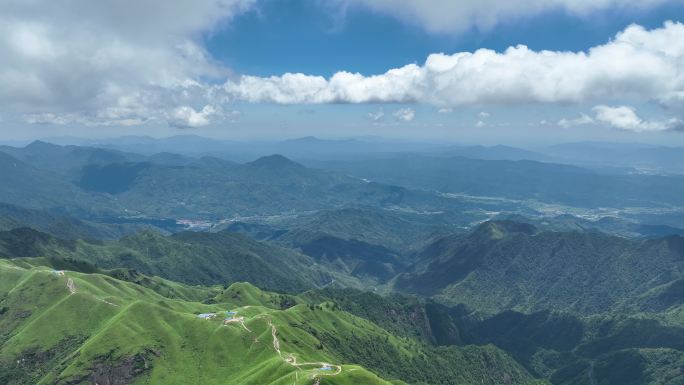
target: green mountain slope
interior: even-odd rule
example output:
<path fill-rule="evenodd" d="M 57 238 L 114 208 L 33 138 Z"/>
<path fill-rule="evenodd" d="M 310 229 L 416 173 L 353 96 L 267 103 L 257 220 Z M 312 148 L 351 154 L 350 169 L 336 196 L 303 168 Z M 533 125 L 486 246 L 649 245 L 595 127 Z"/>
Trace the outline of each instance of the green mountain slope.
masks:
<path fill-rule="evenodd" d="M 105 211 L 117 206 L 109 198 L 88 193 L 53 173 L 36 168 L 25 163 L 0 151 L 0 174 L 3 180 L 0 186 L 0 202 L 31 208 L 59 208 L 74 211 L 80 211 L 88 208 L 91 216 L 100 211 Z"/>
<path fill-rule="evenodd" d="M 386 378 L 410 378 L 414 384 L 531 384 L 537 382 L 503 352 L 490 346 L 452 349 L 448 352 L 434 352 L 418 342 L 395 337 L 371 322 L 337 309 L 333 303 L 267 307 L 280 295 L 262 292 L 249 285 L 235 285 L 216 295 L 214 305 L 165 297 L 147 288 L 104 275 L 53 270 L 19 261 L 0 260 L 0 380 L 6 384 L 82 384 L 99 383 L 122 384 L 283 384 L 398 385 L 404 382 L 386 380 L 373 373 L 379 373 Z M 198 314 L 217 314 L 213 319 L 202 319 Z M 229 300 L 240 295 L 240 304 Z M 373 368 L 357 366 L 365 361 Z M 254 297 L 258 301 L 247 305 Z"/>
<path fill-rule="evenodd" d="M 574 313 L 545 311 L 526 313 L 507 311 L 483 318 L 465 310 L 462 306 L 449 308 L 424 299 L 395 295 L 389 297 L 348 289 L 342 290 L 326 289 L 306 294 L 316 300 L 334 301 L 341 309 L 374 322 L 395 334 L 443 345 L 494 345 L 510 354 L 534 375 L 546 378 L 555 385 L 592 384 L 616 385 L 629 384 L 651 385 L 684 383 L 684 375 L 680 369 L 684 355 L 684 321 L 681 304 L 656 313 L 642 313 L 632 310 L 585 316 Z"/>
<path fill-rule="evenodd" d="M 334 172 L 308 168 L 279 155 L 266 156 L 251 162 L 241 164 L 210 157 L 194 159 L 172 154 L 157 154 L 149 157 L 105 149 L 74 146 L 59 146 L 42 142 L 35 142 L 23 148 L 0 146 L 0 170 L 6 181 L 0 188 L 0 201 L 30 208 L 56 208 L 67 209 L 85 218 L 97 218 L 103 220 L 122 217 L 222 219 L 238 216 L 269 215 L 344 207 L 355 204 L 388 207 L 400 206 L 418 210 L 430 210 L 458 206 L 455 201 L 429 192 L 413 191 L 398 187 L 366 182 L 360 179 Z"/>
<path fill-rule="evenodd" d="M 56 257 L 84 261 L 106 268 L 128 267 L 149 275 L 155 275 L 191 284 L 218 284 L 247 281 L 268 289 L 290 291 L 312 288 L 335 280 L 355 285 L 355 280 L 340 276 L 316 263 L 306 256 L 287 249 L 253 240 L 245 236 L 228 232 L 212 233 L 197 233 L 187 232 L 166 236 L 150 231 L 146 231 L 114 241 L 63 240 L 28 228 L 22 228 L 0 233 L 0 257 L 8 258 L 23 257 Z"/>
<path fill-rule="evenodd" d="M 278 218 L 257 219 L 251 222 L 235 222 L 226 227 L 229 231 L 247 234 L 256 239 L 268 240 L 286 247 L 295 249 L 313 258 L 320 263 L 330 264 L 350 275 L 369 278 L 381 282 L 385 282 L 403 270 L 410 261 L 413 254 L 432 239 L 456 230 L 448 213 L 433 214 L 404 212 L 397 210 L 368 207 L 349 207 L 333 210 L 325 210 Z"/>
<path fill-rule="evenodd" d="M 141 224 L 105 224 L 86 221 L 64 213 L 57 213 L 43 209 L 29 209 L 7 204 L 0 203 L 0 231 L 5 231 L 23 227 L 28 227 L 65 239 L 118 239 L 124 235 L 131 234 L 147 227 Z"/>
<path fill-rule="evenodd" d="M 407 213 L 396 210 L 385 210 L 368 207 L 349 207 L 336 210 L 324 210 L 309 216 L 304 216 L 298 220 L 282 224 L 289 228 L 288 232 L 277 237 L 279 241 L 298 247 L 302 247 L 321 236 L 327 236 L 344 240 L 355 240 L 371 245 L 381 246 L 398 254 L 407 254 L 420 248 L 432 238 L 440 234 L 445 235 L 451 228 L 453 232 L 452 218 L 448 218 L 443 214 L 429 214 Z"/>
<path fill-rule="evenodd" d="M 163 165 L 148 163 L 120 163 L 105 165 L 94 165 L 86 168 L 79 183 L 90 191 L 111 194 L 127 209 L 127 215 L 140 214 L 153 217 L 182 217 L 220 219 L 229 217 L 287 213 L 334 208 L 353 204 L 379 206 L 403 205 L 423 209 L 435 206 L 449 207 L 454 205 L 453 201 L 430 193 L 371 183 L 337 173 L 308 168 L 279 155 L 272 155 L 242 165 L 215 158 L 206 157 L 185 165 Z"/>
<path fill-rule="evenodd" d="M 468 235 L 456 235 L 436 241 L 422 252 L 423 263 L 417 267 L 417 272 L 399 276 L 394 283 L 396 289 L 437 297 L 446 304 L 462 303 L 481 311 L 494 313 L 505 310 L 534 311 L 549 309 L 572 310 L 586 314 L 604 312 L 626 305 L 650 290 L 681 278 L 684 270 L 684 238 L 677 236 L 647 240 L 633 240 L 597 233 L 561 232 L 539 232 L 532 225 L 505 221 L 485 223 Z"/>
<path fill-rule="evenodd" d="M 6 146 L 0 146 L 0 151 L 8 154 L 20 160 L 37 168 L 61 175 L 65 177 L 69 180 L 77 180 L 81 174 L 83 168 L 89 165 L 99 165 L 115 163 L 144 161 L 145 157 L 140 155 L 111 150 L 90 147 L 74 146 L 61 146 L 41 141 L 35 141 L 22 148 Z"/>

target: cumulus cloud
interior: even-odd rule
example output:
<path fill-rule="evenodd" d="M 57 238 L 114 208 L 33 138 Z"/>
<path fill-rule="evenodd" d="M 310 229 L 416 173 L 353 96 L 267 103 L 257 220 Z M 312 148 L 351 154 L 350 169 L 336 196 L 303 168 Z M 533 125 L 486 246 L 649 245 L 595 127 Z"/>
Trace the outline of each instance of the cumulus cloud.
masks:
<path fill-rule="evenodd" d="M 414 120 L 416 113 L 414 112 L 416 111 L 411 108 L 404 108 L 396 110 L 392 115 L 395 117 L 396 120 L 404 122 L 409 122 Z"/>
<path fill-rule="evenodd" d="M 452 108 L 448 107 L 438 108 L 438 113 L 443 114 L 448 114 L 453 112 L 455 110 Z"/>
<path fill-rule="evenodd" d="M 487 126 L 486 125 L 486 123 L 484 121 L 480 120 L 474 125 L 479 128 Z"/>
<path fill-rule="evenodd" d="M 394 17 L 402 21 L 420 26 L 429 32 L 438 33 L 451 33 L 463 31 L 474 26 L 480 29 L 488 29 L 503 21 L 525 18 L 552 11 L 562 11 L 572 15 L 583 16 L 595 11 L 620 8 L 639 9 L 647 9 L 660 4 L 676 1 L 677 0 L 641 0 L 636 2 L 632 0 L 474 0 L 451 1 L 447 0 L 338 0 L 334 2 L 344 10 L 350 7 L 364 8 Z"/>
<path fill-rule="evenodd" d="M 0 17 L 0 107 L 13 113 L 26 114 L 26 121 L 57 124 L 131 124 L 173 116 L 172 110 L 190 105 L 200 109 L 214 98 L 209 87 L 197 80 L 208 78 L 225 80 L 226 70 L 212 60 L 201 44 L 201 35 L 210 31 L 218 24 L 251 7 L 256 0 L 181 0 L 170 3 L 160 0 L 129 0 L 107 1 L 76 0 L 65 2 L 42 0 L 4 0 Z"/>
<path fill-rule="evenodd" d="M 412 64 L 370 76 L 342 71 L 328 78 L 297 73 L 288 73 L 281 76 L 262 77 L 246 76 L 225 83 L 222 88 L 230 98 L 254 102 L 293 103 L 424 103 L 446 108 L 470 104 L 578 103 L 591 101 L 602 103 L 611 100 L 672 100 L 684 94 L 684 24 L 667 22 L 663 27 L 651 30 L 635 25 L 629 26 L 608 43 L 594 47 L 585 52 L 534 51 L 524 46 L 511 47 L 501 53 L 483 48 L 474 52 L 461 52 L 453 54 L 431 54 L 423 65 Z"/>
<path fill-rule="evenodd" d="M 677 130 L 681 128 L 684 123 L 682 120 L 675 118 L 657 121 L 646 120 L 640 117 L 632 107 L 624 106 L 612 107 L 604 105 L 600 105 L 593 108 L 596 115 L 596 120 L 617 129 L 637 132 Z"/>
<path fill-rule="evenodd" d="M 226 112 L 235 101 L 288 104 L 367 103 L 430 104 L 444 113 L 463 105 L 480 105 L 544 103 L 603 103 L 656 101 L 679 112 L 684 103 L 684 24 L 671 22 L 650 31 L 634 24 L 616 35 L 611 41 L 582 52 L 535 51 L 523 46 L 511 47 L 502 52 L 482 49 L 473 52 L 433 53 L 421 64 L 411 64 L 372 76 L 342 71 L 328 77 L 298 73 L 264 77 L 246 75 L 234 76 L 222 65 L 214 61 L 202 45 L 202 36 L 232 17 L 252 8 L 258 0 L 178 0 L 171 5 L 161 0 L 127 0 L 98 2 L 75 0 L 64 3 L 45 0 L 5 0 L 0 21 L 0 114 L 22 114 L 28 122 L 39 124 L 131 125 L 157 120 L 179 127 L 198 127 L 216 120 L 235 120 L 236 116 Z M 442 14 L 480 15 L 480 3 L 499 17 L 509 16 L 507 2 L 493 0 L 453 2 L 439 1 L 379 0 L 365 4 L 360 0 L 347 6 L 364 6 L 383 13 L 392 3 L 403 12 L 416 12 L 416 19 L 430 19 L 423 12 Z M 579 13 L 602 7 L 626 4 L 626 0 L 569 1 L 534 0 L 526 3 L 527 10 L 548 9 L 548 4 Z M 392 113 L 397 120 L 410 121 L 416 116 L 413 109 L 405 108 Z M 653 4 L 659 0 L 639 2 Z"/>
<path fill-rule="evenodd" d="M 212 117 L 220 114 L 215 107 L 208 105 L 202 108 L 201 110 L 197 111 L 193 108 L 189 106 L 181 106 L 174 109 L 169 115 L 168 120 L 170 125 L 179 128 L 195 128 L 205 126 L 209 124 Z"/>

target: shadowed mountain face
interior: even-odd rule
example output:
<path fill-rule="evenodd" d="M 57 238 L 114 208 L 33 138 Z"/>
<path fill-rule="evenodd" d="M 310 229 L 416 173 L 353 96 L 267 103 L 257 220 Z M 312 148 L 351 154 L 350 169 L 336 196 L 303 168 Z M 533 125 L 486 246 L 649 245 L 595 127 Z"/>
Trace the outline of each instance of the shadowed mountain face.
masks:
<path fill-rule="evenodd" d="M 0 202 L 32 208 L 67 208 L 73 211 L 83 211 L 87 209 L 92 213 L 102 210 L 110 210 L 117 205 L 107 197 L 98 196 L 82 190 L 73 184 L 49 171 L 38 169 L 4 153 L 0 152 L 0 173 L 4 181 L 0 185 Z"/>
<path fill-rule="evenodd" d="M 123 152 L 89 147 L 73 146 L 60 146 L 40 141 L 36 141 L 22 148 L 18 148 L 6 146 L 0 146 L 0 151 L 8 154 L 20 160 L 37 168 L 52 172 L 63 176 L 70 180 L 74 180 L 78 178 L 83 168 L 89 166 L 128 162 L 144 161 L 145 157 L 137 154 Z"/>
<path fill-rule="evenodd" d="M 146 169 L 151 166 L 146 163 L 116 163 L 101 166 L 95 165 L 89 165 L 83 168 L 82 175 L 79 182 L 79 186 L 86 190 L 112 194 L 116 194 L 124 192 L 130 189 L 134 184 L 138 176 Z"/>

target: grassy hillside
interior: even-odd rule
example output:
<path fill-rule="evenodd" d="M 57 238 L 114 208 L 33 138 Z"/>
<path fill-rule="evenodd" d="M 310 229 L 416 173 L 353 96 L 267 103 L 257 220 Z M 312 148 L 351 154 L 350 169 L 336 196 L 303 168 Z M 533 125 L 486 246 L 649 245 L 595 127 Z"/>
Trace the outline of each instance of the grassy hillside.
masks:
<path fill-rule="evenodd" d="M 249 285 L 235 285 L 216 295 L 214 305 L 166 297 L 150 289 L 105 275 L 53 270 L 25 262 L 0 261 L 0 380 L 6 384 L 83 384 L 87 383 L 146 384 L 281 384 L 398 385 L 402 376 L 415 384 L 531 384 L 537 382 L 503 352 L 490 346 L 481 347 L 453 348 L 448 352 L 434 352 L 416 341 L 396 337 L 371 322 L 337 309 L 333 303 L 266 306 L 281 295 L 262 292 Z M 216 313 L 215 319 L 200 319 L 202 313 Z M 240 302 L 230 302 L 235 295 L 240 296 Z"/>

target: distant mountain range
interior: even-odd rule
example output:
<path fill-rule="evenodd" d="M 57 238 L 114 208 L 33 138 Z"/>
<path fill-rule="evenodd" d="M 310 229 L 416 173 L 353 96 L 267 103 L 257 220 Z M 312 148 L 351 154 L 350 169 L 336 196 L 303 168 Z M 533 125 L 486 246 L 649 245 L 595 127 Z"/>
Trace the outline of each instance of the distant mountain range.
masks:
<path fill-rule="evenodd" d="M 473 159 L 492 160 L 529 160 L 576 165 L 598 169 L 609 169 L 616 171 L 654 174 L 663 173 L 684 174 L 684 148 L 632 143 L 586 142 L 567 143 L 525 149 L 501 145 L 488 146 L 402 141 L 379 138 L 324 139 L 313 137 L 307 137 L 276 141 L 242 141 L 211 139 L 193 135 L 183 135 L 164 138 L 132 136 L 95 140 L 69 137 L 47 138 L 43 141 L 63 145 L 73 145 L 95 147 L 148 155 L 165 152 L 181 154 L 194 157 L 213 156 L 233 161 L 244 162 L 263 156 L 278 153 L 297 160 L 348 160 L 363 157 L 375 157 L 389 154 L 410 153 L 437 156 L 460 156 Z"/>
<path fill-rule="evenodd" d="M 381 158 L 350 161 L 327 161 L 311 162 L 312 166 L 333 170 L 368 180 L 410 188 L 478 196 L 498 197 L 522 200 L 533 200 L 583 207 L 610 207 L 671 205 L 684 206 L 684 175 L 669 176 L 609 174 L 575 166 L 524 160 L 516 161 L 471 159 L 462 157 L 437 157 L 407 154 L 409 155 L 394 155 Z"/>

